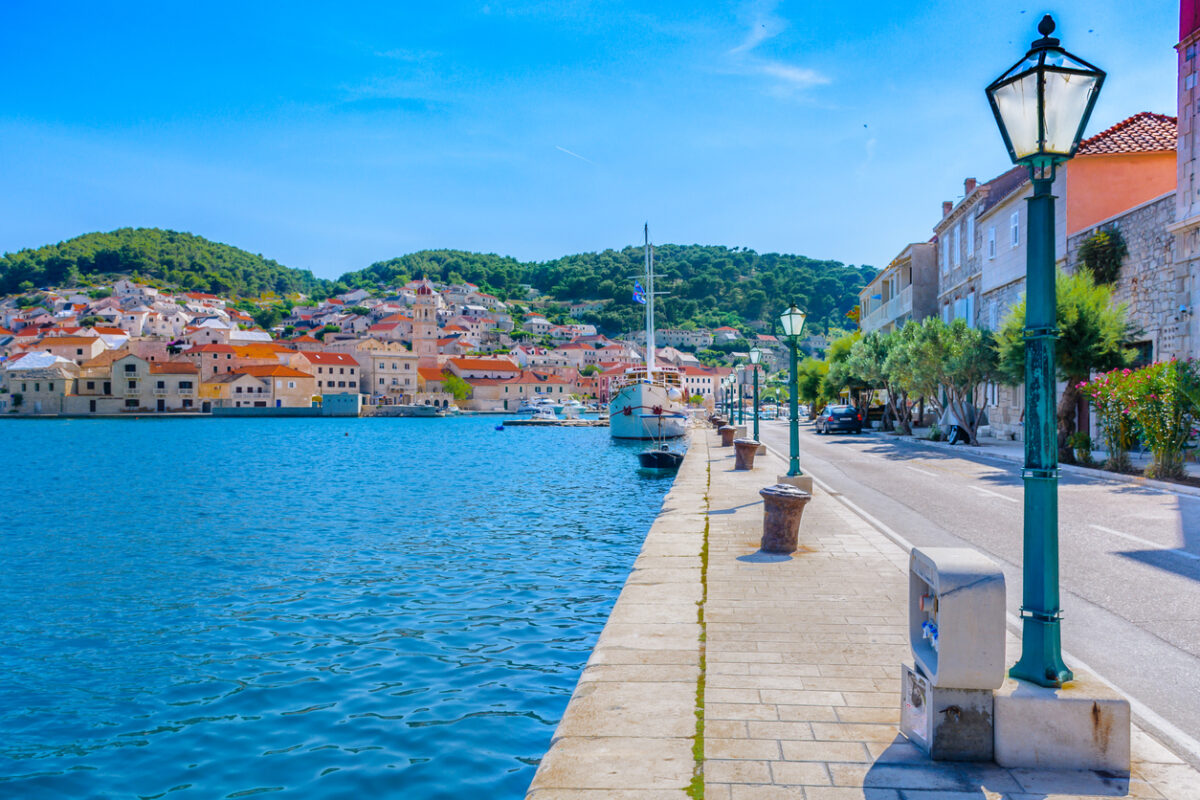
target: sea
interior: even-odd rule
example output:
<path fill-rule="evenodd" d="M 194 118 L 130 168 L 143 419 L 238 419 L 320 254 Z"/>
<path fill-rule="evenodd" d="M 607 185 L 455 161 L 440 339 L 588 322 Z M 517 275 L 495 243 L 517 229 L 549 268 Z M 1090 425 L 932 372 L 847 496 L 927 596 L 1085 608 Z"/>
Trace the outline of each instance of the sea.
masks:
<path fill-rule="evenodd" d="M 614 443 L 605 428 L 505 428 L 495 416 L 430 419 L 217 418 L 0 420 L 5 461 L 0 522 L 0 798 L 411 798 L 522 798 L 672 479 L 637 471 L 638 444 Z"/>

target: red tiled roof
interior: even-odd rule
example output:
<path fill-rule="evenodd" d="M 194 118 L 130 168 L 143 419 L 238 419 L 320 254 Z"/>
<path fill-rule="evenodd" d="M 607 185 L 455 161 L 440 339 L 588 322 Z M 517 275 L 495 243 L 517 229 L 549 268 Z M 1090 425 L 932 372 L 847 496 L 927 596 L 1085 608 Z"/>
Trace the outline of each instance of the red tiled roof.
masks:
<path fill-rule="evenodd" d="M 498 358 L 456 358 L 449 361 L 461 370 L 485 370 L 506 371 L 519 373 L 521 368 L 508 359 Z"/>
<path fill-rule="evenodd" d="M 427 381 L 439 381 L 444 380 L 444 374 L 442 369 L 430 367 L 418 367 L 418 375 Z"/>
<path fill-rule="evenodd" d="M 1082 142 L 1077 151 L 1077 155 L 1101 155 L 1172 151 L 1177 148 L 1177 117 L 1147 112 L 1141 112 Z"/>
<path fill-rule="evenodd" d="M 232 346 L 224 344 L 206 344 L 204 345 L 192 347 L 185 351 L 185 354 L 202 353 L 231 353 L 235 352 Z"/>
<path fill-rule="evenodd" d="M 234 371 L 239 374 L 246 374 L 255 377 L 290 377 L 313 378 L 310 374 L 293 368 L 282 365 L 260 365 L 258 366 L 246 366 Z"/>
<path fill-rule="evenodd" d="M 321 352 L 302 352 L 300 355 L 313 364 L 334 364 L 346 366 L 357 366 L 359 362 L 350 355 L 343 353 Z"/>
<path fill-rule="evenodd" d="M 151 363 L 150 368 L 150 374 L 198 374 L 197 367 L 189 362 L 175 362 L 161 362 Z"/>

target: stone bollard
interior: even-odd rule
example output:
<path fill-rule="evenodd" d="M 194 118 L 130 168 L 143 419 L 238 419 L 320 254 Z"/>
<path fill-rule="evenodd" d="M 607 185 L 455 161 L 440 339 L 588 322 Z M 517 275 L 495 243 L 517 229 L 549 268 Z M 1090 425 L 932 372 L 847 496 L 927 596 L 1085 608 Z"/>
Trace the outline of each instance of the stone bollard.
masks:
<path fill-rule="evenodd" d="M 736 434 L 736 430 L 733 426 L 725 425 L 718 429 L 722 439 L 722 446 L 725 447 L 732 446 Z"/>
<path fill-rule="evenodd" d="M 754 465 L 754 460 L 760 446 L 759 442 L 753 439 L 747 438 L 737 438 L 732 441 L 735 448 L 735 470 L 752 470 Z"/>
<path fill-rule="evenodd" d="M 746 425 L 742 424 L 734 424 L 732 423 L 735 430 L 734 438 L 746 438 L 748 435 L 748 429 Z"/>
<path fill-rule="evenodd" d="M 763 551 L 778 553 L 792 553 L 797 549 L 798 532 L 804 508 L 811 499 L 811 494 L 786 484 L 776 484 L 759 490 L 764 502 L 763 532 L 760 546 Z"/>
<path fill-rule="evenodd" d="M 727 424 L 727 420 L 723 417 L 718 415 L 714 416 L 710 420 L 714 428 L 718 429 L 722 427 Z"/>

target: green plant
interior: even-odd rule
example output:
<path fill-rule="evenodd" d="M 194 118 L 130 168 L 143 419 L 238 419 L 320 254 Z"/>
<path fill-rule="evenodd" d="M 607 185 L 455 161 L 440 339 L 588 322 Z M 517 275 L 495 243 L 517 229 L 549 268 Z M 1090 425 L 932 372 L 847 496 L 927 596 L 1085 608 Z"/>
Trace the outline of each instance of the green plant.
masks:
<path fill-rule="evenodd" d="M 1146 477 L 1176 479 L 1184 476 L 1184 459 L 1185 449 L 1200 418 L 1200 411 L 1192 399 L 1200 390 L 1200 369 L 1194 361 L 1181 362 L 1173 360 L 1168 362 L 1159 362 L 1122 376 L 1127 383 L 1125 393 L 1129 403 L 1126 412 L 1135 422 L 1151 452 L 1153 461 L 1145 470 Z"/>
<path fill-rule="evenodd" d="M 943 440 L 943 434 L 939 425 L 935 424 L 930 428 L 927 437 L 929 441 L 939 442 Z"/>
<path fill-rule="evenodd" d="M 1127 382 L 1125 378 L 1133 372 L 1129 369 L 1115 370 L 1099 375 L 1091 381 L 1080 385 L 1081 392 L 1090 399 L 1097 414 L 1101 434 L 1108 454 L 1103 468 L 1117 472 L 1128 472 L 1132 470 L 1129 452 L 1135 436 L 1134 423 L 1127 411 L 1130 399 L 1126 396 Z"/>
<path fill-rule="evenodd" d="M 1074 452 L 1076 460 L 1079 464 L 1089 465 L 1093 463 L 1092 453 L 1093 445 L 1092 438 L 1085 432 L 1081 431 L 1077 431 L 1068 437 L 1067 444 Z"/>
<path fill-rule="evenodd" d="M 1120 230 L 1116 228 L 1097 230 L 1086 239 L 1080 247 L 1077 255 L 1078 265 L 1089 269 L 1098 284 L 1113 284 L 1117 282 L 1123 261 L 1128 251 Z"/>
<path fill-rule="evenodd" d="M 1130 330 L 1125 304 L 1115 303 L 1111 286 L 1097 283 L 1089 270 L 1084 267 L 1072 276 L 1059 272 L 1056 279 L 1057 299 L 1056 323 L 1060 333 L 1054 350 L 1059 379 L 1066 382 L 1057 410 L 1059 460 L 1069 464 L 1073 459 L 1073 453 L 1066 443 L 1067 437 L 1075 431 L 1080 388 L 1093 372 L 1125 367 L 1136 354 L 1127 346 Z M 1008 385 L 1017 386 L 1025 381 L 1025 300 L 1023 297 L 1011 310 L 995 337 L 999 361 L 999 375 Z"/>

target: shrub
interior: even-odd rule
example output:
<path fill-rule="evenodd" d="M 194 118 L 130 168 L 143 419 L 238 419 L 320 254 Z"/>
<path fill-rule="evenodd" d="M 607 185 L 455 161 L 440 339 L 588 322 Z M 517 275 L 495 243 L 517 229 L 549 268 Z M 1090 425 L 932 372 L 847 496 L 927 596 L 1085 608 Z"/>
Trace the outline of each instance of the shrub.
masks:
<path fill-rule="evenodd" d="M 1132 374 L 1131 369 L 1118 369 L 1100 375 L 1089 382 L 1081 383 L 1079 387 L 1082 393 L 1090 399 L 1097 413 L 1100 430 L 1108 455 L 1104 465 L 1105 469 L 1118 472 L 1129 472 L 1132 468 L 1128 453 L 1135 436 L 1133 420 L 1128 412 L 1129 400 L 1127 396 L 1128 376 Z"/>
<path fill-rule="evenodd" d="M 1123 393 L 1127 401 L 1125 412 L 1132 418 L 1152 454 L 1152 463 L 1144 470 L 1147 477 L 1176 479 L 1184 476 L 1184 451 L 1200 416 L 1200 411 L 1194 399 L 1200 386 L 1200 369 L 1193 360 L 1182 362 L 1174 360 L 1167 362 L 1160 362 L 1121 376 L 1126 385 Z"/>
<path fill-rule="evenodd" d="M 1092 453 L 1093 443 L 1091 438 L 1086 432 L 1078 431 L 1068 437 L 1067 444 L 1074 452 L 1076 460 L 1079 464 L 1089 465 L 1093 463 Z"/>

